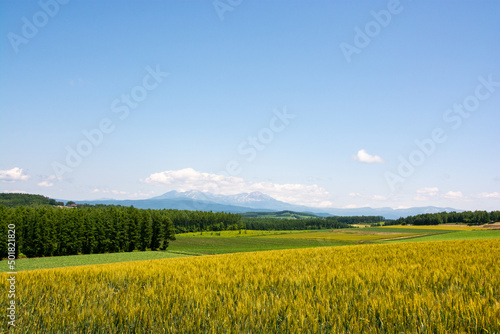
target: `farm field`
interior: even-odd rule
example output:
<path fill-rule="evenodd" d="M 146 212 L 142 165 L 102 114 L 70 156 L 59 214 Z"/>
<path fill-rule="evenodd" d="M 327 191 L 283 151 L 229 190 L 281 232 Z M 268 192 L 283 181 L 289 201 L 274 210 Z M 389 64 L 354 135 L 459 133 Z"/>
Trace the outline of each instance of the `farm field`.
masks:
<path fill-rule="evenodd" d="M 446 225 L 444 226 L 402 226 L 370 227 L 355 229 L 319 230 L 315 231 L 259 231 L 253 230 L 231 231 L 186 233 L 177 235 L 175 241 L 171 241 L 168 250 L 164 252 L 153 251 L 82 255 L 20 259 L 16 261 L 18 270 L 28 270 L 74 266 L 157 259 L 183 256 L 206 255 L 288 249 L 352 245 L 356 244 L 377 243 L 412 242 L 450 240 L 500 238 L 500 230 L 496 230 L 474 227 Z M 0 272 L 8 271 L 7 265 L 2 265 Z"/>
<path fill-rule="evenodd" d="M 169 251 L 180 252 L 186 252 L 203 255 L 272 250 L 316 247 L 337 246 L 377 242 L 385 242 L 393 240 L 418 241 L 423 237 L 435 236 L 462 231 L 472 231 L 476 228 L 449 225 L 444 230 L 442 226 L 431 226 L 412 228 L 404 226 L 388 227 L 378 227 L 304 231 L 260 231 L 252 230 L 190 233 L 178 234 L 175 241 L 170 242 Z M 489 234 L 485 230 L 477 231 L 476 238 L 487 237 L 500 237 L 499 230 Z"/>
<path fill-rule="evenodd" d="M 425 230 L 430 231 L 428 230 L 438 231 L 442 230 L 447 231 L 464 231 L 483 230 L 484 228 L 476 226 L 472 226 L 452 224 L 442 224 L 438 225 L 397 225 L 383 226 L 379 228 L 386 229 L 397 228 L 407 230 Z"/>
<path fill-rule="evenodd" d="M 286 249 L 318 247 L 346 245 L 351 243 L 349 241 L 341 240 L 316 240 L 301 238 L 294 239 L 292 238 L 269 238 L 267 234 L 263 236 L 235 237 L 209 236 L 204 237 L 200 236 L 183 236 L 182 234 L 177 236 L 175 241 L 170 242 L 169 251 L 179 251 L 203 254 L 217 254 L 260 251 Z M 298 235 L 303 233 L 294 233 L 292 234 L 282 234 L 285 235 Z"/>
<path fill-rule="evenodd" d="M 361 243 L 365 241 L 369 241 L 405 237 L 410 237 L 422 234 L 420 233 L 400 233 L 380 231 L 373 232 L 360 230 L 345 230 L 343 231 L 338 231 L 308 232 L 293 234 L 272 235 L 267 238 L 299 239 L 320 240 L 327 240 L 348 241 Z"/>
<path fill-rule="evenodd" d="M 24 258 L 16 260 L 17 271 L 87 265 L 159 259 L 166 258 L 204 255 L 272 250 L 347 245 L 351 242 L 339 240 L 320 240 L 266 239 L 260 237 L 270 235 L 287 233 L 300 233 L 304 231 L 255 231 L 249 230 L 240 234 L 236 231 L 206 232 L 188 233 L 177 235 L 177 240 L 171 241 L 167 251 L 125 252 L 100 254 L 61 256 L 33 258 Z M 6 261 L 0 263 L 0 272 L 8 272 Z"/>
<path fill-rule="evenodd" d="M 336 333 L 340 332 L 365 333 L 427 332 L 444 333 L 470 332 L 499 333 L 500 326 L 500 242 L 496 240 L 462 240 L 452 241 L 365 245 L 270 251 L 167 259 L 19 272 L 17 276 L 17 290 L 31 293 L 20 294 L 17 325 L 12 333 L 133 333 L 138 332 L 165 333 L 291 333 Z M 1 274 L 3 287 L 7 289 L 6 274 Z M 6 306 L 6 294 L 0 294 L 0 302 Z M 6 328 L 8 318 L 2 317 L 2 328 Z"/>
<path fill-rule="evenodd" d="M 191 232 L 187 233 L 177 234 L 177 236 L 186 237 L 255 237 L 272 235 L 287 234 L 291 234 L 309 232 L 311 231 L 295 230 L 280 231 L 268 230 L 227 230 L 225 231 L 217 231 L 195 232 Z"/>
<path fill-rule="evenodd" d="M 437 234 L 433 234 L 415 238 L 410 239 L 390 240 L 386 241 L 392 243 L 395 242 L 410 242 L 439 241 L 450 240 L 487 239 L 500 239 L 500 230 L 477 230 L 473 231 L 460 231 L 447 233 Z"/>
<path fill-rule="evenodd" d="M 154 251 L 149 251 L 145 252 L 110 253 L 103 254 L 77 255 L 48 257 L 16 259 L 16 271 L 41 269 L 88 265 L 112 263 L 120 262 L 135 261 L 169 258 L 188 256 L 188 254 L 178 253 L 168 251 L 164 252 Z M 1 268 L 0 272 L 7 272 L 9 270 L 5 259 L 4 261 L 0 262 Z"/>

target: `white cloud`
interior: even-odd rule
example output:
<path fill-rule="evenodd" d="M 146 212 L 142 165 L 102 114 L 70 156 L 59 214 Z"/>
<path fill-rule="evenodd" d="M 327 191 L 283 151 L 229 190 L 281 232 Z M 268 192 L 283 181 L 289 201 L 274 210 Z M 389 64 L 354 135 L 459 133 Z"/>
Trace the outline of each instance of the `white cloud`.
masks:
<path fill-rule="evenodd" d="M 227 195 L 258 191 L 266 194 L 278 200 L 290 203 L 318 207 L 329 207 L 334 204 L 328 200 L 329 194 L 325 189 L 317 185 L 291 184 L 279 184 L 268 182 L 251 182 L 239 177 L 229 176 L 200 172 L 190 168 L 187 168 L 179 170 L 167 171 L 151 174 L 148 178 L 140 181 L 150 184 L 165 186 L 171 190 L 185 191 L 192 190 Z"/>
<path fill-rule="evenodd" d="M 419 201 L 425 201 L 434 200 L 438 198 L 455 199 L 460 199 L 465 197 L 461 191 L 449 191 L 445 193 L 444 194 L 440 192 L 439 188 L 435 187 L 428 187 L 426 188 L 422 188 L 417 190 L 417 194 L 414 198 L 414 200 Z"/>
<path fill-rule="evenodd" d="M 125 191 L 111 190 L 109 191 L 113 194 L 120 195 L 125 195 L 129 194 L 129 193 Z"/>
<path fill-rule="evenodd" d="M 234 194 L 244 192 L 240 190 L 245 187 L 246 183 L 242 178 L 222 175 L 199 172 L 191 168 L 187 168 L 179 170 L 167 171 L 152 174 L 142 182 L 151 184 L 162 185 L 166 185 L 173 189 L 180 191 L 197 190 L 205 192 L 210 192 L 226 194 Z"/>
<path fill-rule="evenodd" d="M 329 194 L 325 189 L 320 187 L 316 184 L 312 185 L 296 184 L 277 184 L 269 182 L 262 182 L 258 183 L 248 183 L 245 192 L 260 191 L 278 200 L 294 204 L 318 207 L 330 207 L 334 204 L 328 200 Z"/>
<path fill-rule="evenodd" d="M 479 194 L 478 194 L 474 197 L 481 198 L 487 198 L 500 199 L 500 193 L 498 192 L 488 193 L 484 192 Z"/>
<path fill-rule="evenodd" d="M 363 149 L 362 149 L 358 151 L 356 156 L 353 157 L 353 159 L 361 162 L 368 163 L 383 163 L 385 162 L 384 159 L 377 155 L 372 155 L 368 153 Z"/>
<path fill-rule="evenodd" d="M 348 196 L 351 197 L 355 197 L 372 200 L 380 201 L 387 200 L 387 197 L 380 195 L 366 195 L 358 193 L 349 193 Z"/>
<path fill-rule="evenodd" d="M 115 190 L 103 189 L 95 188 L 90 192 L 93 193 L 103 193 L 107 194 L 122 195 L 128 195 L 129 193 L 125 191 L 121 191 Z"/>
<path fill-rule="evenodd" d="M 364 207 L 365 206 L 360 205 L 351 204 L 344 206 L 341 208 L 346 209 L 356 209 Z"/>
<path fill-rule="evenodd" d="M 458 191 L 448 191 L 447 193 L 442 196 L 445 198 L 452 199 L 456 199 L 463 198 L 463 196 L 462 192 Z"/>
<path fill-rule="evenodd" d="M 413 199 L 416 201 L 426 201 L 430 199 L 422 195 L 416 195 Z"/>
<path fill-rule="evenodd" d="M 23 169 L 16 167 L 13 168 L 9 170 L 0 170 L 0 180 L 4 181 L 5 182 L 24 181 L 30 178 L 31 177 L 25 174 Z"/>
<path fill-rule="evenodd" d="M 417 190 L 417 194 L 414 198 L 414 200 L 419 201 L 426 201 L 433 197 L 435 197 L 439 195 L 439 188 L 435 187 L 427 187 L 425 188 L 421 188 Z"/>
<path fill-rule="evenodd" d="M 136 198 L 140 199 L 145 198 L 149 198 L 157 194 L 154 192 L 153 191 L 149 192 L 138 191 L 138 192 L 131 193 L 129 196 L 132 198 Z"/>
<path fill-rule="evenodd" d="M 387 200 L 387 197 L 380 195 L 373 195 L 372 194 L 371 199 L 376 200 L 381 200 L 379 201 L 386 200 Z"/>
<path fill-rule="evenodd" d="M 54 183 L 46 181 L 43 181 L 39 183 L 36 185 L 43 187 L 51 187 L 55 184 Z"/>

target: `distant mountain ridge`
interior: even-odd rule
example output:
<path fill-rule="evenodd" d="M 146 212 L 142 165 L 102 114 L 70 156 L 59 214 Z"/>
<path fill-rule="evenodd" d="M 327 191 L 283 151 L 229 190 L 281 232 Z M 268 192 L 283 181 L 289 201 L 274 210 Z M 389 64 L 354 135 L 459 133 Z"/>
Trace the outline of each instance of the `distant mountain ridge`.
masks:
<path fill-rule="evenodd" d="M 463 210 L 430 206 L 424 207 L 416 207 L 404 209 L 393 209 L 389 207 L 379 208 L 374 208 L 368 207 L 347 209 L 337 208 L 318 208 L 296 205 L 280 201 L 260 192 L 243 193 L 231 195 L 224 195 L 193 190 L 184 192 L 174 191 L 170 191 L 159 196 L 141 200 L 107 200 L 75 201 L 76 203 L 101 204 L 129 206 L 146 209 L 172 209 L 187 210 L 210 211 L 221 211 L 235 213 L 258 212 L 271 212 L 289 210 L 289 211 L 310 213 L 321 216 L 333 215 L 338 216 L 382 216 L 388 219 L 394 219 L 426 213 L 448 212 L 455 211 L 460 212 Z"/>
<path fill-rule="evenodd" d="M 270 196 L 267 195 L 260 192 L 242 193 L 231 195 L 225 195 L 215 194 L 193 190 L 184 192 L 171 191 L 159 196 L 151 198 L 153 200 L 176 199 L 189 199 L 207 202 L 239 206 L 243 206 L 253 208 L 264 208 L 264 206 L 269 209 L 275 209 L 284 206 L 289 206 L 290 204 L 276 200 Z"/>

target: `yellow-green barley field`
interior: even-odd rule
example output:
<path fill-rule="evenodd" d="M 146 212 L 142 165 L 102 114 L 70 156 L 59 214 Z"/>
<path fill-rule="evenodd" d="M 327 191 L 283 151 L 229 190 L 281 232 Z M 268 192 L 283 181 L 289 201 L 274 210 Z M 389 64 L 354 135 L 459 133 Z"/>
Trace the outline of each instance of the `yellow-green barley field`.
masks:
<path fill-rule="evenodd" d="M 181 258 L 21 272 L 17 273 L 17 317 L 15 333 L 500 333 L 500 240 L 455 241 L 367 245 L 245 253 L 187 258 Z M 7 274 L 1 274 L 5 292 L 0 295 L 2 305 L 7 305 Z M 1 316 L 2 331 L 7 332 L 7 317 Z"/>
<path fill-rule="evenodd" d="M 418 229 L 425 230 L 435 230 L 462 231 L 466 231 L 483 230 L 486 228 L 475 226 L 460 225 L 452 224 L 442 224 L 438 225 L 392 225 L 379 227 L 382 229 L 389 229 L 394 228 L 403 229 L 420 230 Z M 490 225 L 485 225 L 488 226 Z"/>
<path fill-rule="evenodd" d="M 410 237 L 420 235 L 417 233 L 390 233 L 392 232 L 384 233 L 382 229 L 381 232 L 370 232 L 364 233 L 363 230 L 355 231 L 344 231 L 338 232 L 331 231 L 313 232 L 308 232 L 289 234 L 279 234 L 266 236 L 264 237 L 271 238 L 303 239 L 333 240 L 350 241 L 371 241 L 387 239 L 394 239 L 404 237 Z"/>

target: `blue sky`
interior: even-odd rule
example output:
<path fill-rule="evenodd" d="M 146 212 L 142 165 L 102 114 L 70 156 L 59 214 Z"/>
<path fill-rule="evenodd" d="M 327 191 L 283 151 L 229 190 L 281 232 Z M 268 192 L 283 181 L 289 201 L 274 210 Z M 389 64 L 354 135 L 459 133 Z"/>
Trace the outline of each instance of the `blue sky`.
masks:
<path fill-rule="evenodd" d="M 435 205 L 464 209 L 500 210 L 500 133 L 497 128 L 500 120 L 500 3 L 496 1 L 234 1 L 69 1 L 0 1 L 0 100 L 0 191 L 37 193 L 56 198 L 80 200 L 102 198 L 147 198 L 172 190 L 200 190 L 226 194 L 259 191 L 288 202 L 320 207 L 405 207 Z"/>

